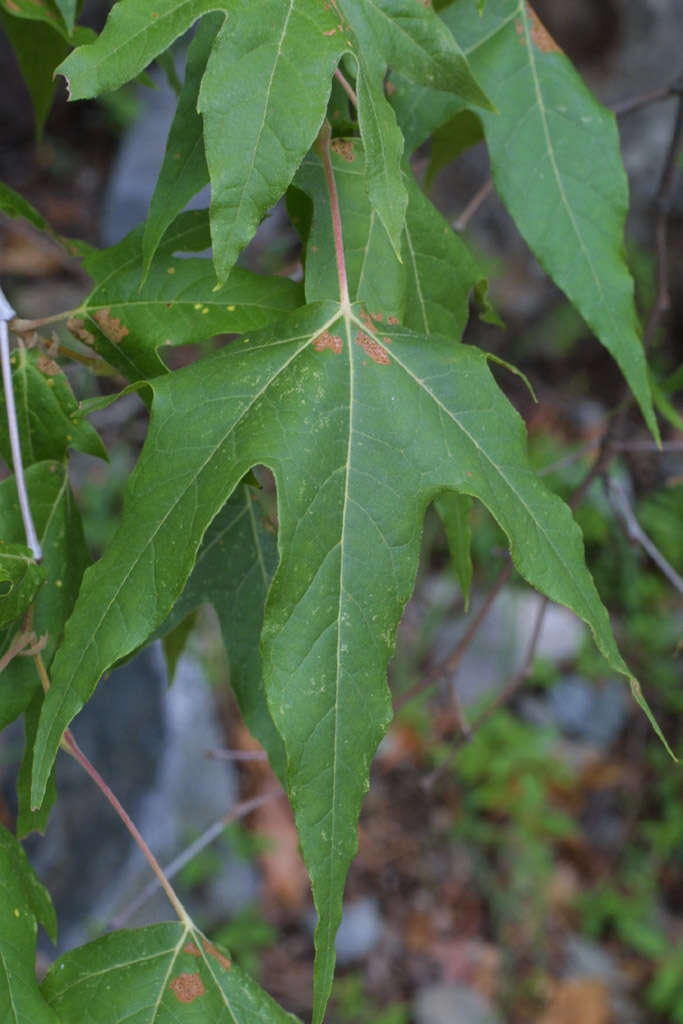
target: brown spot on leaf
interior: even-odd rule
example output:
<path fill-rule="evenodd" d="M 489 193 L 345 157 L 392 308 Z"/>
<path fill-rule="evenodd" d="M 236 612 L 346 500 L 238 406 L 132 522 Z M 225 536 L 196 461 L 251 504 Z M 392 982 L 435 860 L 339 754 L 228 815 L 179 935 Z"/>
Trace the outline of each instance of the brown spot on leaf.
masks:
<path fill-rule="evenodd" d="M 352 162 L 355 157 L 352 140 L 337 138 L 330 143 L 331 149 L 340 156 L 347 162 Z"/>
<path fill-rule="evenodd" d="M 381 322 L 383 319 L 383 314 L 381 313 L 370 313 L 370 317 L 376 322 Z"/>
<path fill-rule="evenodd" d="M 55 376 L 60 374 L 61 370 L 58 364 L 48 357 L 47 355 L 41 354 L 37 359 L 37 367 L 40 372 L 47 376 Z"/>
<path fill-rule="evenodd" d="M 388 325 L 393 326 L 398 325 L 399 321 L 398 317 L 394 316 L 388 316 L 387 321 Z"/>
<path fill-rule="evenodd" d="M 340 354 L 343 345 L 342 338 L 337 335 L 332 335 L 329 331 L 325 331 L 314 339 L 313 345 L 316 351 L 320 352 L 326 349 L 330 349 L 335 354 Z"/>
<path fill-rule="evenodd" d="M 230 972 L 231 964 L 229 958 L 222 953 L 211 943 L 204 937 L 203 942 L 204 948 L 207 954 L 215 959 L 223 969 Z"/>
<path fill-rule="evenodd" d="M 196 957 L 201 957 L 201 951 L 197 945 L 193 942 L 189 942 L 184 946 L 183 951 L 189 955 Z"/>
<path fill-rule="evenodd" d="M 323 31 L 323 35 L 326 36 L 332 36 L 336 34 L 337 29 L 331 29 L 329 30 Z"/>
<path fill-rule="evenodd" d="M 527 0 L 526 7 L 529 20 L 530 21 L 532 42 L 541 53 L 562 52 L 560 48 L 543 24 L 529 2 Z M 523 28 L 518 19 L 516 25 L 517 31 L 520 38 L 520 43 L 524 43 L 523 34 Z"/>
<path fill-rule="evenodd" d="M 382 365 L 387 365 L 391 362 L 389 356 L 381 345 L 364 332 L 359 331 L 356 336 L 356 344 L 360 345 L 372 360 L 376 363 Z"/>
<path fill-rule="evenodd" d="M 198 973 L 182 973 L 171 981 L 170 987 L 179 1002 L 186 1003 L 190 1003 L 205 993 L 205 988 L 201 978 Z"/>
<path fill-rule="evenodd" d="M 18 5 L 11 0 L 5 0 L 5 5 L 9 11 L 16 14 L 20 13 L 20 9 Z"/>
<path fill-rule="evenodd" d="M 113 317 L 111 314 L 111 309 L 109 308 L 99 310 L 92 315 L 105 336 L 115 344 L 119 344 L 129 333 L 129 329 L 122 324 L 120 318 Z"/>
<path fill-rule="evenodd" d="M 85 344 L 90 346 L 94 346 L 95 339 L 93 334 L 85 328 L 84 321 L 81 319 L 70 318 L 67 322 L 66 327 L 74 336 Z"/>

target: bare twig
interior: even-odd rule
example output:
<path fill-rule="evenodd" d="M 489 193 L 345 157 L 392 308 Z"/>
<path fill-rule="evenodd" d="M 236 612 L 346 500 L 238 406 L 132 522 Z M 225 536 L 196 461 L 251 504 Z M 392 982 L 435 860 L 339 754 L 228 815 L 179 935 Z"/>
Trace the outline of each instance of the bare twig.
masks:
<path fill-rule="evenodd" d="M 225 815 L 211 825 L 194 841 L 168 864 L 163 871 L 166 878 L 171 880 L 195 857 L 223 833 L 227 826 L 251 813 L 258 808 L 278 797 L 284 795 L 284 791 L 280 787 L 269 790 L 260 796 L 239 802 Z M 114 929 L 121 928 L 149 899 L 159 887 L 160 881 L 155 877 L 111 922 L 110 927 Z"/>
<path fill-rule="evenodd" d="M 679 95 L 673 129 L 655 201 L 657 212 L 655 229 L 656 251 L 656 296 L 645 326 L 643 340 L 646 349 L 650 346 L 662 316 L 670 307 L 668 253 L 668 218 L 670 213 L 677 160 L 683 136 L 683 89 Z"/>
<path fill-rule="evenodd" d="M 9 342 L 8 321 L 15 317 L 15 312 L 0 289 L 0 361 L 2 365 L 2 374 L 10 445 L 20 509 L 24 526 L 27 544 L 37 562 L 42 559 L 42 552 L 33 521 L 25 481 L 13 386 Z"/>
<path fill-rule="evenodd" d="M 446 759 L 433 771 L 424 777 L 422 784 L 425 789 L 431 789 L 452 764 L 461 746 L 471 740 L 474 735 L 500 707 L 509 702 L 530 676 L 534 657 L 541 635 L 544 617 L 549 601 L 547 597 L 539 597 L 539 605 L 533 629 L 522 665 L 494 700 L 465 728 L 461 727 L 460 734 L 454 739 L 453 748 Z"/>
<path fill-rule="evenodd" d="M 192 926 L 192 921 L 169 882 L 157 860 L 132 820 L 111 789 L 78 746 L 70 730 L 66 729 L 62 741 L 62 748 L 76 760 L 96 784 L 100 791 L 111 805 L 146 858 L 156 877 L 155 884 L 161 886 L 179 919 L 187 927 Z"/>
<path fill-rule="evenodd" d="M 683 91 L 683 75 L 679 75 L 673 82 L 668 85 L 628 99 L 614 105 L 612 109 L 616 117 L 622 117 L 654 103 L 669 99 L 676 95 L 680 95 Z"/>
<path fill-rule="evenodd" d="M 261 750 L 237 750 L 217 748 L 206 751 L 206 756 L 211 759 L 217 760 L 238 761 L 267 761 L 267 755 L 265 751 Z"/>
<path fill-rule="evenodd" d="M 358 109 L 358 99 L 356 93 L 344 75 L 338 67 L 334 73 L 335 78 L 338 80 L 356 110 Z"/>
<path fill-rule="evenodd" d="M 486 596 L 480 608 L 462 638 L 448 657 L 437 665 L 417 684 L 409 690 L 397 696 L 394 701 L 394 712 L 398 710 L 411 700 L 418 696 L 448 674 L 454 672 L 468 649 L 492 605 L 513 571 L 513 564 L 509 556 Z"/>
<path fill-rule="evenodd" d="M 617 518 L 622 522 L 628 539 L 639 544 L 679 593 L 683 594 L 683 580 L 658 549 L 642 528 L 628 499 L 625 489 L 616 478 L 610 477 L 607 481 L 607 494 L 609 502 Z"/>
<path fill-rule="evenodd" d="M 478 190 L 452 225 L 455 231 L 460 233 L 465 230 L 469 222 L 483 204 L 490 194 L 493 188 L 493 181 L 490 177 Z"/>

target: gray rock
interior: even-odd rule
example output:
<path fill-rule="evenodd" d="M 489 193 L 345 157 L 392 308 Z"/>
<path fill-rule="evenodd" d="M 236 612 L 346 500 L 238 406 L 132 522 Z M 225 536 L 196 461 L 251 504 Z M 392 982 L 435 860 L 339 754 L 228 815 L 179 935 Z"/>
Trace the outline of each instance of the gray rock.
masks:
<path fill-rule="evenodd" d="M 418 993 L 414 1001 L 414 1024 L 503 1024 L 503 1019 L 493 1005 L 478 992 L 469 986 L 461 983 L 438 983 L 424 988 Z"/>
<path fill-rule="evenodd" d="M 575 934 L 571 934 L 566 937 L 564 947 L 565 958 L 562 973 L 565 978 L 589 978 L 598 980 L 603 983 L 609 992 L 611 1019 L 620 1024 L 643 1024 L 647 1017 L 631 999 L 627 991 L 626 980 L 617 961 L 608 951 L 598 944 Z"/>
<path fill-rule="evenodd" d="M 101 230 L 104 244 L 112 246 L 148 217 L 150 202 L 163 161 L 168 133 L 175 113 L 177 98 L 163 75 L 155 75 L 156 89 L 141 87 L 137 90 L 142 111 L 125 134 L 114 162 L 106 192 Z M 188 208 L 206 207 L 210 203 L 208 186 L 188 204 Z M 183 76 L 184 54 L 179 57 L 179 74 Z"/>
<path fill-rule="evenodd" d="M 455 683 L 460 700 L 464 706 L 475 704 L 484 698 L 494 696 L 504 688 L 513 673 L 522 666 L 533 632 L 540 601 L 538 594 L 508 587 L 499 595 L 460 664 Z M 570 611 L 555 604 L 548 604 L 536 650 L 538 655 L 557 663 L 568 661 L 576 656 L 583 642 L 585 627 Z M 434 639 L 435 661 L 442 661 L 455 646 L 471 620 L 471 615 L 466 619 L 447 622 Z M 476 610 L 476 598 L 472 606 Z"/>
<path fill-rule="evenodd" d="M 594 684 L 577 676 L 571 676 L 561 680 L 550 690 L 547 700 L 554 721 L 563 733 L 573 738 L 591 743 L 601 749 L 607 749 L 618 736 L 625 723 L 628 712 L 628 703 L 624 684 L 612 678 L 601 684 Z"/>
<path fill-rule="evenodd" d="M 345 905 L 341 924 L 336 936 L 335 945 L 338 964 L 342 966 L 365 957 L 379 942 L 383 929 L 383 922 L 376 899 L 367 897 Z"/>
<path fill-rule="evenodd" d="M 73 725 L 76 739 L 124 805 L 162 865 L 168 863 L 201 832 L 228 812 L 237 797 L 236 774 L 230 762 L 207 760 L 206 750 L 223 744 L 210 688 L 199 664 L 187 655 L 180 660 L 173 685 L 169 690 L 160 646 L 154 645 L 104 679 Z M 57 765 L 59 795 L 44 838 L 31 837 L 27 844 L 33 865 L 53 896 L 60 924 L 59 953 L 96 936 L 149 883 L 151 873 L 143 856 L 96 787 L 75 762 L 60 753 Z M 179 885 L 182 901 L 205 922 L 222 919 L 256 897 L 257 883 L 254 867 L 234 857 L 224 840 L 218 840 L 223 870 L 206 882 L 201 901 L 194 903 Z M 174 918 L 165 896 L 158 891 L 127 923 L 136 925 Z"/>

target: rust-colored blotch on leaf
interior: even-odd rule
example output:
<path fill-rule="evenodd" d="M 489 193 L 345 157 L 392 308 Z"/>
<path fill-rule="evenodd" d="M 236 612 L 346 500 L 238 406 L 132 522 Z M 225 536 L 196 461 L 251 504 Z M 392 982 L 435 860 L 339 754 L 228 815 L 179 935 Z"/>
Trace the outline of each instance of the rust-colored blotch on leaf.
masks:
<path fill-rule="evenodd" d="M 192 1002 L 205 993 L 205 988 L 201 977 L 196 973 L 182 973 L 171 981 L 170 987 L 179 1002 L 188 1003 Z"/>
<path fill-rule="evenodd" d="M 231 963 L 227 956 L 222 953 L 211 943 L 204 937 L 203 942 L 204 948 L 207 954 L 213 958 L 228 972 L 231 968 Z"/>
<path fill-rule="evenodd" d="M 359 331 L 356 336 L 356 344 L 362 347 L 371 359 L 376 363 L 380 365 L 388 365 L 390 362 L 390 357 L 381 345 L 364 332 Z M 384 340 L 389 341 L 389 339 Z"/>
<path fill-rule="evenodd" d="M 105 308 L 97 311 L 92 315 L 105 336 L 115 344 L 119 344 L 129 333 L 129 329 L 122 324 L 120 318 L 111 316 L 111 308 Z"/>
<path fill-rule="evenodd" d="M 530 21 L 532 41 L 538 50 L 543 53 L 558 52 L 562 53 L 561 49 L 543 24 L 529 2 L 526 3 L 527 13 Z M 520 44 L 524 45 L 524 30 L 519 18 L 516 22 L 516 28 L 517 32 L 520 37 Z"/>
<path fill-rule="evenodd" d="M 316 351 L 320 352 L 326 349 L 330 349 L 335 354 L 340 354 L 343 346 L 342 338 L 340 336 L 331 334 L 329 331 L 325 331 L 313 340 L 313 346 Z"/>
<path fill-rule="evenodd" d="M 67 328 L 77 339 L 90 346 L 94 346 L 95 339 L 93 334 L 85 328 L 84 320 L 76 318 L 70 318 L 66 324 Z"/>
<path fill-rule="evenodd" d="M 347 162 L 351 162 L 354 160 L 355 156 L 353 144 L 350 140 L 339 138 L 334 138 L 330 144 L 331 149 L 344 159 Z"/>

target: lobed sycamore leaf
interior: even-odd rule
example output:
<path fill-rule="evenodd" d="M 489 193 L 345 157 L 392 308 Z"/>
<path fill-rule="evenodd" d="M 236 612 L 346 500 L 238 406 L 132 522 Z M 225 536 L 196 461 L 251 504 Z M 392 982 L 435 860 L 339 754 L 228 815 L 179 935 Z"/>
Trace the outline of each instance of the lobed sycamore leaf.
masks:
<path fill-rule="evenodd" d="M 258 275 L 241 268 L 235 268 L 222 288 L 217 291 L 211 260 L 204 258 L 180 258 L 175 253 L 203 251 L 210 244 L 207 211 L 199 210 L 181 214 L 164 235 L 144 284 L 140 285 L 143 265 L 142 249 L 144 229 L 141 225 L 115 246 L 93 254 L 84 261 L 84 267 L 94 279 L 95 287 L 67 325 L 78 339 L 94 348 L 107 361 L 133 382 L 168 372 L 157 350 L 162 346 L 186 344 L 209 338 L 220 333 L 236 333 L 259 328 L 302 303 L 302 287 L 285 277 Z"/>
<path fill-rule="evenodd" d="M 345 52 L 354 54 L 358 67 L 359 124 L 367 156 L 366 167 L 370 197 L 399 256 L 406 201 L 400 164 L 404 144 L 382 84 L 387 63 L 396 61 L 411 76 L 459 93 L 464 100 L 490 107 L 455 40 L 432 10 L 408 0 L 347 0 L 342 4 L 324 4 L 317 0 L 265 0 L 257 6 L 247 0 L 119 0 L 97 42 L 70 55 L 58 69 L 68 80 L 71 98 L 84 98 L 118 86 L 136 76 L 196 19 L 212 11 L 226 14 L 217 35 L 218 14 L 196 46 L 177 116 L 145 244 L 146 262 L 150 259 L 164 224 L 163 198 L 170 196 L 174 182 L 179 186 L 167 214 L 177 213 L 181 199 L 193 195 L 205 180 L 204 158 L 200 150 L 200 125 L 192 106 L 196 94 L 202 118 L 205 156 L 211 183 L 211 228 L 216 275 L 222 285 L 244 246 L 250 241 L 265 213 L 284 193 L 321 128 L 330 94 L 333 72 Z"/>
<path fill-rule="evenodd" d="M 107 460 L 106 451 L 97 432 L 83 417 L 66 376 L 58 364 L 42 351 L 18 347 L 11 353 L 12 375 L 17 415 L 17 423 L 24 466 L 51 459 L 62 460 L 71 448 Z M 0 396 L 0 453 L 9 464 L 11 457 L 4 396 Z"/>
<path fill-rule="evenodd" d="M 501 116 L 477 109 L 486 136 L 495 187 L 542 266 L 553 278 L 617 362 L 655 438 L 659 436 L 652 403 L 631 278 L 624 259 L 623 237 L 628 201 L 627 181 L 621 159 L 618 132 L 613 114 L 599 105 L 525 0 L 490 0 L 482 15 L 468 2 L 456 2 L 445 9 L 442 16 L 464 49 L 475 72 L 481 76 Z"/>
<path fill-rule="evenodd" d="M 167 615 L 186 582 L 207 527 L 247 471 L 260 463 L 273 470 L 278 490 L 280 563 L 269 592 L 262 636 L 263 673 L 271 715 L 285 743 L 289 792 L 318 910 L 315 1022 L 320 1022 L 332 981 L 335 933 L 340 920 L 344 880 L 356 847 L 355 827 L 368 780 L 370 761 L 392 715 L 385 674 L 400 616 L 414 584 L 424 509 L 441 491 L 452 490 L 481 499 L 507 534 L 519 573 L 553 600 L 567 605 L 590 625 L 599 647 L 615 671 L 629 674 L 616 648 L 609 621 L 584 562 L 581 533 L 564 502 L 544 489 L 527 462 L 523 421 L 503 397 L 489 371 L 485 354 L 437 334 L 426 336 L 370 316 L 361 306 L 345 311 L 332 301 L 314 304 L 192 366 L 151 381 L 154 396 L 148 438 L 128 486 L 121 527 L 99 563 L 88 571 L 52 669 L 52 685 L 44 704 L 35 747 L 33 802 L 38 804 L 63 731 L 93 691 L 102 672 L 145 640 Z"/>
<path fill-rule="evenodd" d="M 37 922 L 41 922 L 52 939 L 56 940 L 56 917 L 47 892 L 38 880 L 20 844 L 4 826 L 0 824 L 0 1018 L 8 1024 L 59 1024 L 59 1018 L 40 992 L 35 974 Z"/>
<path fill-rule="evenodd" d="M 136 1024 L 176 1024 L 181 1021 L 193 1024 L 292 1024 L 296 1018 L 282 1010 L 265 991 L 194 927 L 178 923 L 167 923 L 139 929 L 114 932 L 65 954 L 53 963 L 41 984 L 42 996 L 63 1022 L 83 1020 L 83 1008 L 87 1007 L 87 1024 L 110 1024 L 114 1020 L 134 1020 Z"/>

